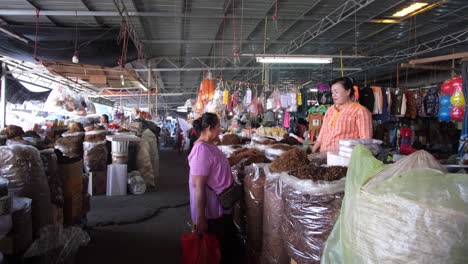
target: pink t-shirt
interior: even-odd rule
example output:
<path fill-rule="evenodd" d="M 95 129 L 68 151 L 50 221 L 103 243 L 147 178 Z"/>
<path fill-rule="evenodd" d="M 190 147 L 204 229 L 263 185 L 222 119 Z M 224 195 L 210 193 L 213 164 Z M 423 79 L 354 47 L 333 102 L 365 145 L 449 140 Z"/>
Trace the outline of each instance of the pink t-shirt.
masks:
<path fill-rule="evenodd" d="M 208 187 L 205 188 L 206 198 L 206 206 L 205 215 L 207 219 L 214 219 L 222 217 L 223 214 L 231 212 L 224 210 L 218 202 L 217 195 L 232 184 L 233 179 L 230 165 L 228 160 L 218 148 L 219 147 L 203 142 L 197 142 L 194 146 L 188 158 L 189 159 L 190 173 L 189 181 L 190 201 L 191 214 L 193 223 L 197 223 L 198 218 L 195 205 L 195 187 L 192 181 L 192 176 L 204 176 L 208 177 L 207 182 Z"/>

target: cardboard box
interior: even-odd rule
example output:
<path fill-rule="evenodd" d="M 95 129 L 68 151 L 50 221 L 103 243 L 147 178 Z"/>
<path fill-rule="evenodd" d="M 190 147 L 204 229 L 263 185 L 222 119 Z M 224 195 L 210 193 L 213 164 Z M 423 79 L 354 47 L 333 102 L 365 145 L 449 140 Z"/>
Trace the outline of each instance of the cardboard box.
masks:
<path fill-rule="evenodd" d="M 59 207 L 58 207 L 55 205 L 53 205 L 52 208 L 52 214 L 53 224 L 57 224 L 62 225 L 64 224 L 64 215 L 63 208 Z"/>
<path fill-rule="evenodd" d="M 83 198 L 82 193 L 77 193 L 73 195 L 75 196 L 69 197 L 64 197 L 64 201 L 65 201 L 63 210 L 64 218 L 64 224 L 69 225 L 70 225 L 74 224 L 78 222 L 82 216 L 82 212 Z"/>
<path fill-rule="evenodd" d="M 83 161 L 73 163 L 69 164 L 61 164 L 60 167 L 63 177 L 63 193 L 64 197 L 71 197 L 78 193 L 81 194 L 83 189 Z"/>
<path fill-rule="evenodd" d="M 92 196 L 97 195 L 105 195 L 106 193 L 107 179 L 107 171 L 102 171 L 98 172 L 91 172 L 89 173 L 88 194 Z"/>

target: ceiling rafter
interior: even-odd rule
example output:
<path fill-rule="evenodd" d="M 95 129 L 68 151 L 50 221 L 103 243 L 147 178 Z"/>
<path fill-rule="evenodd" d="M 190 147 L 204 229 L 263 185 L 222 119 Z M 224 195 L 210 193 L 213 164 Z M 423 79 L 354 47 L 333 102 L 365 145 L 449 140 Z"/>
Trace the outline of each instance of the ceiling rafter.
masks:
<path fill-rule="evenodd" d="M 305 31 L 277 52 L 280 54 L 290 54 L 297 50 L 317 37 L 335 26 L 368 5 L 376 0 L 349 0 L 347 1 L 317 23 Z M 262 72 L 260 70 L 255 72 L 249 72 L 245 75 L 243 79 L 248 81 L 257 76 Z"/>
<path fill-rule="evenodd" d="M 273 37 L 273 39 L 268 41 L 267 44 L 266 49 L 264 50 L 268 50 L 268 48 L 273 44 L 277 44 L 273 42 L 275 42 L 282 36 L 292 27 L 298 22 L 300 21 L 300 17 L 302 17 L 304 16 L 317 6 L 317 4 L 322 0 L 316 0 L 308 9 L 295 19 L 292 23 L 288 24 L 284 30 Z M 243 66 L 246 66 L 252 62 L 253 60 L 254 59 L 250 60 Z M 235 73 L 233 78 L 235 78 L 236 77 L 238 73 Z M 291 40 L 286 43 L 283 44 L 285 44 L 289 43 L 293 40 Z"/>
<path fill-rule="evenodd" d="M 355 67 L 361 67 L 364 69 L 362 71 L 354 72 L 353 75 L 355 74 L 371 68 L 377 68 L 392 63 L 396 63 L 416 56 L 435 51 L 455 45 L 464 43 L 468 41 L 468 27 L 466 29 L 430 40 L 420 44 L 395 52 L 389 55 L 368 60 L 362 63 L 357 63 Z"/>
<path fill-rule="evenodd" d="M 40 6 L 39 6 L 36 4 L 31 0 L 26 0 L 26 2 L 30 4 L 35 10 L 41 10 Z M 53 24 L 55 25 L 53 26 L 64 26 L 62 25 L 61 24 L 57 22 L 49 16 L 46 15 L 45 17 Z M 34 11 L 34 15 L 36 15 L 36 11 Z"/>
<path fill-rule="evenodd" d="M 106 27 L 106 26 L 102 19 L 97 16 L 95 16 L 93 17 L 97 24 L 102 27 Z M 87 11 L 93 11 L 90 6 L 88 1 L 90 0 L 81 0 L 82 4 L 89 10 Z"/>

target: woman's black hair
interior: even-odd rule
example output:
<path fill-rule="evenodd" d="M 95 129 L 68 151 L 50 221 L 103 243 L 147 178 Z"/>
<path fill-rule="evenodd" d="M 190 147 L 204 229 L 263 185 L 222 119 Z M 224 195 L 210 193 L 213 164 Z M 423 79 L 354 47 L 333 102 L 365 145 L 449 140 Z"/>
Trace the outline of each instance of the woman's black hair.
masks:
<path fill-rule="evenodd" d="M 342 84 L 344 89 L 347 91 L 349 90 L 350 92 L 349 97 L 354 98 L 354 80 L 353 78 L 345 77 L 340 77 L 342 78 L 338 78 L 332 81 L 330 87 L 335 84 L 338 83 Z"/>
<path fill-rule="evenodd" d="M 107 114 L 102 114 L 101 116 L 107 121 L 105 122 L 109 122 L 109 116 Z"/>
<path fill-rule="evenodd" d="M 206 113 L 196 120 L 194 120 L 193 124 L 192 124 L 198 134 L 201 134 L 202 131 L 209 127 L 213 128 L 219 123 L 219 119 L 216 114 L 210 113 Z"/>

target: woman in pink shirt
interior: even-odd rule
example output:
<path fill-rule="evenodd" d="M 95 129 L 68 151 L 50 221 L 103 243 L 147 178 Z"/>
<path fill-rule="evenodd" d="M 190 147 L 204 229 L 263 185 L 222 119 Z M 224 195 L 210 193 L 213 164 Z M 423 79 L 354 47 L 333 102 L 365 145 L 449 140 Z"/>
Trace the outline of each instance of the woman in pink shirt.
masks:
<path fill-rule="evenodd" d="M 199 233 L 208 232 L 216 235 L 221 244 L 221 251 L 222 263 L 228 263 L 225 261 L 232 261 L 237 255 L 232 253 L 235 246 L 235 235 L 231 209 L 226 210 L 222 208 L 216 196 L 232 184 L 233 180 L 231 172 L 231 165 L 236 163 L 240 160 L 228 160 L 215 144 L 221 131 L 219 118 L 214 113 L 206 113 L 196 122 L 194 122 L 194 128 L 198 131 L 199 138 L 195 143 L 189 157 L 190 174 L 189 179 L 190 203 L 192 221 L 196 226 Z"/>

